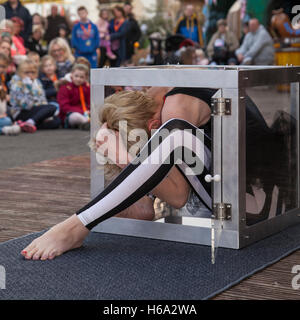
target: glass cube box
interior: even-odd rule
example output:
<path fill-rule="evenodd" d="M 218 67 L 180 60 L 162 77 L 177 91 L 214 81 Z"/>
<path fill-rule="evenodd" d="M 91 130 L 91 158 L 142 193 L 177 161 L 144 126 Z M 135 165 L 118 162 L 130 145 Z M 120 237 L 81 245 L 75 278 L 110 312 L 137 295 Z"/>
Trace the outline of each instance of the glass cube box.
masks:
<path fill-rule="evenodd" d="M 222 234 L 218 239 L 220 247 L 238 249 L 278 232 L 283 229 L 300 222 L 299 165 L 299 97 L 300 67 L 234 66 L 161 66 L 93 69 L 91 73 L 91 136 L 95 137 L 99 127 L 99 112 L 106 96 L 113 91 L 129 88 L 139 91 L 141 87 L 178 87 L 211 88 L 216 90 L 211 102 L 211 147 L 212 155 L 210 176 L 212 204 L 210 210 L 204 208 L 191 195 L 187 204 L 179 210 L 160 202 L 156 203 L 157 209 L 155 221 L 148 221 L 113 217 L 97 225 L 92 231 L 198 244 L 211 245 L 212 218 L 222 221 Z M 93 198 L 104 189 L 104 172 L 98 164 L 95 152 L 91 150 L 91 197 Z"/>

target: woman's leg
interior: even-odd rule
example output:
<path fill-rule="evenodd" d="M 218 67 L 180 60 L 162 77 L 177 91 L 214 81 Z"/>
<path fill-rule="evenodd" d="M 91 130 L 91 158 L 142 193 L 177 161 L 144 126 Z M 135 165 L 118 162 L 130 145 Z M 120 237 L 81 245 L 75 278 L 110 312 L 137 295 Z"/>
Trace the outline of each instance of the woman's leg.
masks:
<path fill-rule="evenodd" d="M 172 119 L 163 125 L 152 137 L 144 147 L 140 153 L 117 177 L 99 195 L 70 218 L 51 229 L 41 237 L 33 241 L 21 254 L 28 259 L 50 259 L 80 245 L 90 229 L 99 223 L 115 215 L 124 210 L 140 199 L 152 190 L 163 180 L 174 165 L 179 165 L 186 164 L 188 169 L 181 168 L 183 174 L 197 176 L 197 183 L 193 184 L 192 179 L 188 179 L 197 194 L 207 206 L 211 205 L 206 197 L 210 194 L 209 188 L 204 179 L 205 174 L 209 173 L 210 163 L 210 152 L 209 141 L 203 132 L 186 121 L 177 119 Z M 201 196 L 204 191 L 204 197 Z"/>

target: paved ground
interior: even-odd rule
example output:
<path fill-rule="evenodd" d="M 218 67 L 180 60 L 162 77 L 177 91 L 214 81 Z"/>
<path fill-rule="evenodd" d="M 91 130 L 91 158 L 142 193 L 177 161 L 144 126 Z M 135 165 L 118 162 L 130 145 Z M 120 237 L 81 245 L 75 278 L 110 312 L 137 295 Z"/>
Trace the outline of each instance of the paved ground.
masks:
<path fill-rule="evenodd" d="M 61 129 L 59 130 L 52 130 L 38 131 L 33 134 L 22 133 L 18 136 L 0 136 L 0 170 L 18 166 L 22 166 L 31 163 L 68 156 L 82 154 L 89 151 L 87 144 L 89 140 L 89 131 L 73 130 L 65 130 Z"/>

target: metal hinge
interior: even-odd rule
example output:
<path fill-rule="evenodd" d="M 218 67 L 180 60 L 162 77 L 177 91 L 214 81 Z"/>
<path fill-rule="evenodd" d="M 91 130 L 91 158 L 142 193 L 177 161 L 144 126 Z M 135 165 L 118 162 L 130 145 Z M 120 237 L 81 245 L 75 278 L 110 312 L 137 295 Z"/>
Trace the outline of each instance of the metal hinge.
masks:
<path fill-rule="evenodd" d="M 231 115 L 231 100 L 230 98 L 226 98 L 220 97 L 218 98 L 213 98 L 211 99 L 212 115 L 217 115 L 222 116 L 227 115 Z"/>
<path fill-rule="evenodd" d="M 213 206 L 213 213 L 212 218 L 218 220 L 231 220 L 231 208 L 232 208 L 231 204 L 227 203 L 215 203 Z"/>

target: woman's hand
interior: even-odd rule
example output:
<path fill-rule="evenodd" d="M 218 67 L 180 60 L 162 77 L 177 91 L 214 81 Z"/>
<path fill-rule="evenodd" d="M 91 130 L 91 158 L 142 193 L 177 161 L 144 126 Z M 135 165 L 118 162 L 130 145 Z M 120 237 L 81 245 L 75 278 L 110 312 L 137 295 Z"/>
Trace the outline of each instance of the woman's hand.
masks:
<path fill-rule="evenodd" d="M 108 128 L 106 123 L 104 123 L 99 130 L 96 136 L 96 146 L 97 152 L 101 154 L 105 157 L 109 159 L 115 164 L 121 168 L 124 168 L 131 160 L 131 158 L 127 151 L 127 149 L 124 143 L 122 138 L 120 137 L 119 132 Z"/>

